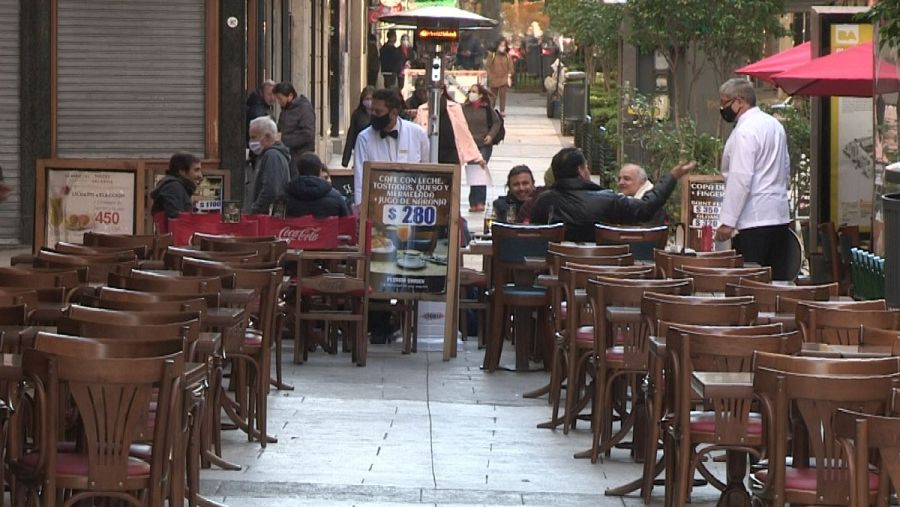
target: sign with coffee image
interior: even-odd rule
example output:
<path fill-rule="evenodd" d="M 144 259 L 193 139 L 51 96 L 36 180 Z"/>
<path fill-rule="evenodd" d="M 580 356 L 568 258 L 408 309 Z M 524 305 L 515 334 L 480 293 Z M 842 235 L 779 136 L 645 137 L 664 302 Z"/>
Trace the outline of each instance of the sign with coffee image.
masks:
<path fill-rule="evenodd" d="M 454 172 L 424 170 L 423 168 L 442 166 L 422 166 L 394 164 L 389 168 L 372 165 L 366 172 L 365 194 L 366 222 L 371 226 L 370 233 L 371 256 L 370 261 L 370 282 L 374 292 L 391 293 L 419 293 L 442 294 L 447 291 L 450 237 L 458 232 L 451 210 L 454 196 Z"/>
<path fill-rule="evenodd" d="M 46 193 L 47 218 L 45 236 L 48 245 L 52 245 L 59 241 L 81 243 L 85 232 L 90 231 L 114 234 L 135 234 L 135 173 L 97 170 L 68 170 L 52 169 L 47 174 Z"/>

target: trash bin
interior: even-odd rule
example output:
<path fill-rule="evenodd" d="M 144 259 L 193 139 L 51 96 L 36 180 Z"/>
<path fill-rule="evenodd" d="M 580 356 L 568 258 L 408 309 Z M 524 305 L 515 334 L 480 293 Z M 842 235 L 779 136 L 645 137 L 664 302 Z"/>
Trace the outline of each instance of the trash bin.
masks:
<path fill-rule="evenodd" d="M 561 129 L 564 135 L 572 131 L 574 123 L 584 122 L 588 111 L 588 93 L 585 72 L 574 71 L 565 73 L 565 80 L 563 91 L 561 117 Z"/>
<path fill-rule="evenodd" d="M 883 195 L 882 201 L 884 216 L 884 239 L 885 265 L 884 269 L 885 281 L 885 298 L 889 306 L 893 308 L 900 308 L 900 253 L 900 216 L 900 193 L 894 193 Z"/>

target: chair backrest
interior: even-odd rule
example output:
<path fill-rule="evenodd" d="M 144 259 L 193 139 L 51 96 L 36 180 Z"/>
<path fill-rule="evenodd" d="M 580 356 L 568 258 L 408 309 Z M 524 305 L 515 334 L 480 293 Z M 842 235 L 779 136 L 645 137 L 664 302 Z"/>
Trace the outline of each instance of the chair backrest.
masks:
<path fill-rule="evenodd" d="M 706 254 L 700 255 L 688 255 L 673 253 L 658 249 L 654 251 L 654 261 L 661 278 L 672 277 L 675 268 L 681 268 L 686 266 L 693 267 L 724 268 L 734 268 L 743 267 L 743 257 L 732 252 L 717 252 L 713 255 Z"/>
<path fill-rule="evenodd" d="M 646 292 L 643 296 L 641 307 L 642 316 L 650 330 L 651 334 L 662 335 L 667 334 L 667 324 L 685 324 L 731 326 L 746 326 L 754 323 L 758 313 L 758 305 L 750 298 L 706 298 L 695 296 L 683 296 Z"/>
<path fill-rule="evenodd" d="M 86 267 L 88 271 L 88 282 L 104 282 L 111 271 L 120 273 L 137 267 L 137 257 L 131 254 L 131 260 L 123 260 L 122 256 L 117 254 L 109 255 L 80 255 L 64 254 L 47 250 L 40 250 L 34 258 L 34 267 L 61 268 Z"/>
<path fill-rule="evenodd" d="M 803 337 L 804 341 L 837 345 L 856 345 L 860 343 L 860 330 L 863 326 L 882 329 L 900 329 L 900 310 L 873 310 L 849 308 L 817 306 L 808 302 L 799 302 L 796 308 L 795 319 Z"/>
<path fill-rule="evenodd" d="M 776 494 L 780 493 L 786 502 L 797 503 L 785 486 L 785 463 L 787 443 L 790 433 L 788 427 L 791 413 L 796 414 L 806 430 L 806 437 L 798 437 L 809 444 L 809 457 L 815 459 L 815 497 L 820 504 L 840 505 L 848 503 L 850 487 L 847 471 L 847 457 L 842 446 L 836 443 L 833 422 L 834 414 L 843 407 L 874 414 L 884 413 L 890 401 L 891 391 L 900 378 L 897 372 L 883 375 L 868 373 L 846 376 L 829 371 L 823 374 L 798 373 L 794 371 L 764 368 L 758 360 L 754 370 L 754 391 L 760 398 L 766 420 L 767 448 L 770 463 L 767 483 L 774 486 Z M 789 369 L 792 362 L 803 358 L 782 356 Z M 801 456 L 794 454 L 794 467 L 802 466 Z M 841 359 L 846 362 L 856 362 L 850 359 Z"/>
<path fill-rule="evenodd" d="M 57 242 L 54 246 L 53 251 L 66 254 L 78 255 L 97 256 L 114 255 L 124 260 L 130 260 L 134 255 L 139 259 L 146 259 L 148 255 L 145 246 L 140 246 L 131 248 L 113 247 L 87 246 L 82 244 L 63 242 Z"/>
<path fill-rule="evenodd" d="M 564 265 L 572 269 L 591 272 L 596 275 L 618 278 L 637 278 L 648 279 L 653 278 L 655 271 L 655 267 L 646 265 L 624 266 L 607 266 L 601 265 L 597 266 L 572 262 L 566 262 Z"/>
<path fill-rule="evenodd" d="M 180 338 L 163 338 L 151 340 L 140 339 L 128 340 L 117 338 L 99 338 L 76 336 L 44 332 L 40 332 L 35 336 L 33 349 L 47 353 L 75 357 L 123 358 L 159 357 L 183 353 L 184 340 Z"/>
<path fill-rule="evenodd" d="M 200 249 L 205 251 L 226 252 L 257 251 L 260 255 L 262 260 L 273 262 L 280 262 L 289 247 L 288 241 L 281 239 L 266 239 L 270 237 L 255 237 L 248 241 L 247 238 L 241 237 L 221 238 L 223 237 L 208 237 L 202 235 L 198 238 Z"/>
<path fill-rule="evenodd" d="M 778 296 L 776 299 L 776 312 L 781 313 L 795 313 L 797 308 L 800 303 L 807 305 L 813 305 L 820 308 L 836 308 L 862 310 L 887 310 L 887 305 L 885 300 L 850 301 L 836 300 L 821 301 L 815 300 L 800 300 L 787 296 Z"/>
<path fill-rule="evenodd" d="M 646 228 L 632 227 L 619 227 L 601 224 L 595 224 L 595 242 L 599 245 L 629 245 L 630 250 L 636 259 L 644 261 L 652 261 L 654 257 L 654 249 L 664 250 L 668 243 L 669 229 L 666 225 Z"/>
<path fill-rule="evenodd" d="M 30 349 L 24 352 L 22 363 L 24 378 L 36 384 L 35 417 L 43 421 L 60 421 L 66 415 L 60 412 L 60 392 L 68 392 L 83 430 L 83 451 L 87 456 L 86 491 L 122 491 L 129 482 L 128 478 L 131 445 L 146 425 L 151 400 L 155 397 L 156 405 L 150 464 L 150 497 L 160 498 L 165 495 L 165 479 L 169 473 L 173 445 L 181 420 L 181 413 L 177 385 L 185 367 L 181 353 L 162 357 L 121 359 L 58 355 Z M 45 472 L 56 470 L 57 428 L 52 422 L 41 425 L 38 463 L 43 465 Z"/>
<path fill-rule="evenodd" d="M 671 325 L 666 336 L 666 349 L 668 356 L 667 390 L 671 393 L 669 402 L 674 410 L 675 427 L 683 431 L 689 431 L 694 398 L 692 379 L 694 371 L 715 372 L 751 372 L 754 351 L 765 351 L 773 353 L 790 354 L 800 352 L 801 342 L 798 332 L 754 335 L 698 331 Z M 717 442 L 744 442 L 752 399 L 714 402 L 710 404 L 716 420 L 715 433 Z"/>
<path fill-rule="evenodd" d="M 689 294 L 693 288 L 690 280 L 657 280 L 623 279 L 607 277 L 594 277 L 588 281 L 586 289 L 593 309 L 594 324 L 597 336 L 601 338 L 594 343 L 601 361 L 605 359 L 605 354 L 599 354 L 618 341 L 622 343 L 625 367 L 629 369 L 645 370 L 649 361 L 649 337 L 653 333 L 642 318 L 638 325 L 628 324 L 623 325 L 610 323 L 606 317 L 608 306 L 625 306 L 636 307 L 640 305 L 644 294 L 648 291 L 655 291 L 659 293 Z"/>
<path fill-rule="evenodd" d="M 9 287 L 0 288 L 0 305 L 4 306 L 19 305 L 24 305 L 31 309 L 36 308 L 41 300 L 38 290 L 34 289 Z"/>
<path fill-rule="evenodd" d="M 189 294 L 220 292 L 223 288 L 223 281 L 221 276 L 170 276 L 156 273 L 137 270 L 133 270 L 127 275 L 120 275 L 110 274 L 108 278 L 108 285 L 112 287 L 148 292 L 155 292 Z"/>
<path fill-rule="evenodd" d="M 83 241 L 84 245 L 89 246 L 124 248 L 137 248 L 144 247 L 150 259 L 161 259 L 163 253 L 167 247 L 173 244 L 172 234 L 146 235 L 124 235 L 100 233 L 88 231 L 84 233 Z"/>
<path fill-rule="evenodd" d="M 218 307 L 219 293 L 195 295 L 145 292 L 107 287 L 102 287 L 98 295 L 98 307 L 106 309 L 125 311 L 183 312 L 200 312 L 203 319 L 211 302 Z"/>
<path fill-rule="evenodd" d="M 224 252 L 194 250 L 187 248 L 169 246 L 166 250 L 163 256 L 163 261 L 166 268 L 172 270 L 180 270 L 183 258 L 187 257 L 217 261 L 227 261 L 243 263 L 250 262 L 259 262 L 265 260 L 265 256 L 256 250 L 222 251 Z"/>
<path fill-rule="evenodd" d="M 847 376 L 860 375 L 888 375 L 900 372 L 900 358 L 893 357 L 856 359 L 791 356 L 761 352 L 754 354 L 754 368 L 762 368 L 808 375 L 843 375 Z"/>
<path fill-rule="evenodd" d="M 707 268 L 684 266 L 673 268 L 673 278 L 694 278 L 695 292 L 721 293 L 725 292 L 727 283 L 736 284 L 742 279 L 749 279 L 764 282 L 771 281 L 772 272 L 770 267 L 754 268 Z"/>
<path fill-rule="evenodd" d="M 860 345 L 898 347 L 900 344 L 900 330 L 890 329 L 881 329 L 863 325 L 860 329 L 859 340 Z"/>
<path fill-rule="evenodd" d="M 551 275 L 559 272 L 560 267 L 569 263 L 574 262 L 579 264 L 595 266 L 630 266 L 634 265 L 634 258 L 630 253 L 606 256 L 576 256 L 548 251 L 546 256 Z"/>
<path fill-rule="evenodd" d="M 24 287 L 36 289 L 43 288 L 57 288 L 62 287 L 68 289 L 73 289 L 81 284 L 83 276 L 81 271 L 77 269 L 55 269 L 51 270 L 47 269 L 0 267 L 0 286 L 7 287 Z"/>
<path fill-rule="evenodd" d="M 514 270 L 520 268 L 524 265 L 526 257 L 535 257 L 546 258 L 549 244 L 553 242 L 559 243 L 564 239 L 565 229 L 564 224 L 542 225 L 537 226 L 495 223 L 491 226 L 492 236 L 492 270 L 495 287 L 501 288 L 512 278 Z"/>
<path fill-rule="evenodd" d="M 868 481 L 869 463 L 880 463 L 880 481 L 885 481 L 885 472 L 893 485 L 900 484 L 900 418 L 871 414 L 840 408 L 833 416 L 833 431 L 839 442 L 845 446 L 847 458 L 850 462 L 849 470 L 850 474 L 851 506 L 860 507 L 870 505 Z M 887 498 L 883 498 L 884 503 L 888 503 Z"/>
<path fill-rule="evenodd" d="M 741 278 L 737 283 L 726 283 L 725 296 L 754 296 L 760 306 L 760 311 L 769 312 L 775 312 L 778 305 L 779 298 L 786 297 L 798 300 L 804 300 L 827 301 L 838 295 L 838 287 L 836 283 L 823 285 L 805 286 L 790 286 L 778 285 Z"/>
<path fill-rule="evenodd" d="M 603 245 L 581 244 L 566 242 L 561 243 L 551 242 L 548 246 L 548 253 L 553 253 L 576 257 L 598 257 L 622 255 L 630 253 L 630 249 L 627 244 L 613 245 Z"/>

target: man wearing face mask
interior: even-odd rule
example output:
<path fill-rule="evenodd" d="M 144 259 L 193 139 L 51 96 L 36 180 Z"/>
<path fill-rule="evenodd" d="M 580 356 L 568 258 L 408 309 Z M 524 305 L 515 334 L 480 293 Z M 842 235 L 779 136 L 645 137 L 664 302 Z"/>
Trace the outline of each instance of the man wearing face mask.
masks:
<path fill-rule="evenodd" d="M 790 166 L 785 130 L 778 120 L 756 107 L 756 95 L 752 84 L 744 78 L 732 78 L 720 87 L 720 113 L 724 121 L 736 124 L 724 147 L 721 170 L 726 183 L 715 239 L 722 242 L 733 238 L 733 247 L 748 261 L 772 267 L 774 280 L 786 280 L 790 278 L 788 271 L 790 228 L 788 186 Z"/>
<path fill-rule="evenodd" d="M 248 213 L 253 214 L 269 214 L 271 205 L 283 194 L 287 185 L 291 179 L 290 162 L 290 151 L 284 144 L 276 140 L 277 127 L 274 121 L 268 116 L 253 119 L 250 124 L 249 134 L 250 138 L 249 145 L 250 150 L 257 155 L 257 160 L 253 182 L 252 193 L 249 197 Z"/>
<path fill-rule="evenodd" d="M 429 140 L 425 131 L 415 124 L 399 117 L 404 107 L 402 97 L 391 89 L 379 89 L 374 92 L 372 99 L 370 126 L 359 134 L 354 150 L 354 201 L 356 205 L 361 204 L 363 189 L 363 172 L 365 162 L 394 162 L 427 163 L 429 159 Z"/>

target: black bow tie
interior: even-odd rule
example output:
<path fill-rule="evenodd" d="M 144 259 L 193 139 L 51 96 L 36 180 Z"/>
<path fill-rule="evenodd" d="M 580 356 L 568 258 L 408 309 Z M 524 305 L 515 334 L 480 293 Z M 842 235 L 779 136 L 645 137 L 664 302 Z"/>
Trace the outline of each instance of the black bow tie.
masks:
<path fill-rule="evenodd" d="M 380 135 L 382 139 L 383 139 L 389 136 L 395 139 L 399 139 L 399 131 L 397 130 L 393 130 L 389 132 L 380 131 Z"/>

